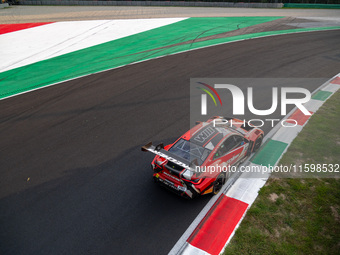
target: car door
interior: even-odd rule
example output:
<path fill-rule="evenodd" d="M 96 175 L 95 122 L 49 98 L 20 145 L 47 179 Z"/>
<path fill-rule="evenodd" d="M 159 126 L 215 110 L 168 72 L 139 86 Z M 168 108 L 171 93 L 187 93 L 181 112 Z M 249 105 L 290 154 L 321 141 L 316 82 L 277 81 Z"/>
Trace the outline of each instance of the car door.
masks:
<path fill-rule="evenodd" d="M 235 164 L 238 160 L 243 154 L 246 141 L 245 140 L 242 136 L 237 135 L 233 135 L 229 137 L 220 145 L 220 146 L 218 150 L 216 152 L 213 158 L 220 162 L 217 162 L 222 165 L 226 166 Z"/>

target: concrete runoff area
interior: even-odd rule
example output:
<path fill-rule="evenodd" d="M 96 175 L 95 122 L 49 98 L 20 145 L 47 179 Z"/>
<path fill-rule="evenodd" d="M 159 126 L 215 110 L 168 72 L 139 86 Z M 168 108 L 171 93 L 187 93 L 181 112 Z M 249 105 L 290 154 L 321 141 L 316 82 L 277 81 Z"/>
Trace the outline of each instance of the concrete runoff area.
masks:
<path fill-rule="evenodd" d="M 0 24 L 36 22 L 68 21 L 79 20 L 120 19 L 144 18 L 191 17 L 231 17 L 254 16 L 279 16 L 302 17 L 317 17 L 340 18 L 340 10 L 334 9 L 281 9 L 241 8 L 217 8 L 211 7 L 207 8 L 201 7 L 150 7 L 128 6 L 41 6 L 18 6 L 10 6 L 12 8 L 2 9 L 0 13 Z"/>
<path fill-rule="evenodd" d="M 0 65 L 0 79 L 2 83 L 0 90 L 0 99 L 2 99 L 72 79 L 115 68 L 126 65 L 209 46 L 260 37 L 300 32 L 308 32 L 318 30 L 325 30 L 340 29 L 339 23 L 327 21 L 328 27 L 324 27 L 324 19 L 318 20 L 312 27 L 310 19 L 293 18 L 293 17 L 284 18 L 280 17 L 209 17 L 199 18 L 195 17 L 189 18 L 135 19 L 88 21 L 78 21 L 58 22 L 46 24 L 42 23 L 30 23 L 10 25 L 4 24 L 0 26 L 0 34 L 4 33 L 0 39 L 0 44 L 4 45 L 3 61 Z M 36 24 L 41 25 L 27 30 L 22 27 Z M 25 38 L 25 44 L 21 44 L 21 38 Z M 14 29 L 16 33 L 10 33 Z"/>

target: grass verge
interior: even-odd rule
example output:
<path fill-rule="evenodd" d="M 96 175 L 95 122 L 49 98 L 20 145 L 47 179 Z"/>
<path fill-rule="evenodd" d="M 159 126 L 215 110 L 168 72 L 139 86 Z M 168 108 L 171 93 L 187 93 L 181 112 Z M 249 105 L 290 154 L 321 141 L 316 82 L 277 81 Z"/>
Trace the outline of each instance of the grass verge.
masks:
<path fill-rule="evenodd" d="M 233 238 L 223 254 L 339 254 L 340 248 L 340 178 L 326 179 L 313 178 L 299 179 L 286 179 L 270 178 L 266 184 L 260 191 L 257 199 L 249 210 Z M 283 165 L 311 163 L 340 163 L 340 90 L 325 103 L 311 119 L 291 145 L 279 163 Z"/>

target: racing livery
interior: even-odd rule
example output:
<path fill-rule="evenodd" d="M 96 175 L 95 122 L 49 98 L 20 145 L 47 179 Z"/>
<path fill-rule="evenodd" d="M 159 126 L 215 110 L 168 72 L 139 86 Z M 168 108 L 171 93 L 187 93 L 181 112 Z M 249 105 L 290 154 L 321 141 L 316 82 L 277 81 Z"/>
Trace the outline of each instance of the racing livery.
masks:
<path fill-rule="evenodd" d="M 156 154 L 151 164 L 153 172 L 153 177 L 156 182 L 176 193 L 187 198 L 191 198 L 210 193 L 217 194 L 221 189 L 223 185 L 230 176 L 230 166 L 237 166 L 260 147 L 262 143 L 264 132 L 260 129 L 234 118 L 228 118 L 216 116 L 204 122 L 197 122 L 195 126 L 183 135 L 172 144 L 165 146 L 162 143 L 154 147 L 151 142 L 142 147 L 142 151 L 148 151 Z"/>

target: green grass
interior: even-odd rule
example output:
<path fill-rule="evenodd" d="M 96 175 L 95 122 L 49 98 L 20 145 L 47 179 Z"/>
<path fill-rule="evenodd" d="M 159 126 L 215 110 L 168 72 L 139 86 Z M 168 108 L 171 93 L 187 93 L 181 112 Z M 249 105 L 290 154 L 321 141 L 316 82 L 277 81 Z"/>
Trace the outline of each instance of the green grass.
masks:
<path fill-rule="evenodd" d="M 235 235 L 223 254 L 340 254 L 340 178 L 326 179 L 317 178 L 299 179 L 288 179 L 270 178 L 264 187 L 260 190 L 259 195 L 237 230 Z M 310 120 L 303 130 L 293 142 L 279 163 L 284 165 L 310 163 L 340 163 L 340 92 L 336 92 Z"/>

